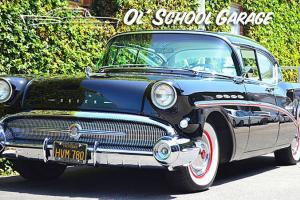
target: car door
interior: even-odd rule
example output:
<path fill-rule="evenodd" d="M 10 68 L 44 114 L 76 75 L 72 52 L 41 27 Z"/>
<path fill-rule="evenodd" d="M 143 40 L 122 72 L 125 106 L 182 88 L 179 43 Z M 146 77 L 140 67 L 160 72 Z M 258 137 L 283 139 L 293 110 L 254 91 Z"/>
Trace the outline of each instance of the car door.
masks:
<path fill-rule="evenodd" d="M 243 71 L 247 72 L 246 77 L 244 83 L 246 91 L 246 96 L 250 111 L 250 132 L 247 146 L 246 151 L 254 151 L 268 148 L 273 147 L 276 143 L 279 128 L 278 109 L 276 109 L 276 99 L 274 93 L 275 85 L 268 79 L 273 77 L 273 73 L 272 69 L 268 66 L 264 66 L 263 62 L 258 61 L 257 52 L 254 48 L 242 47 L 241 46 L 240 51 L 243 62 Z"/>
<path fill-rule="evenodd" d="M 274 96 L 275 94 L 276 102 L 277 106 L 282 109 L 279 113 L 279 119 L 280 125 L 279 134 L 277 139 L 276 146 L 280 146 L 289 144 L 293 138 L 297 133 L 297 126 L 294 125 L 295 120 L 293 116 L 297 116 L 296 115 L 298 104 L 298 100 L 294 96 L 294 90 L 289 88 L 291 88 L 290 84 L 282 81 L 282 76 L 280 68 L 277 62 L 269 53 L 262 51 L 258 51 L 257 54 L 258 61 L 260 66 L 267 66 L 274 71 L 275 77 L 274 75 L 273 80 L 275 83 Z M 265 77 L 267 81 L 272 82 L 272 78 L 270 77 Z"/>

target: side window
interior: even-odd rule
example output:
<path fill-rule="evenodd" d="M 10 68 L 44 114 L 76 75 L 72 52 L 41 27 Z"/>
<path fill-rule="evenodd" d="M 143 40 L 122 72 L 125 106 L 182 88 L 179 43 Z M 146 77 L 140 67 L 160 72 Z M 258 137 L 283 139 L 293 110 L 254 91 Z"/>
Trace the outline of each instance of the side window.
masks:
<path fill-rule="evenodd" d="M 261 75 L 262 81 L 269 83 L 274 83 L 275 63 L 270 60 L 266 55 L 259 52 L 257 52 L 257 58 L 260 71 Z"/>
<path fill-rule="evenodd" d="M 246 77 L 255 80 L 260 80 L 259 75 L 258 67 L 257 64 L 256 60 L 255 51 L 251 49 L 241 48 L 240 51 L 243 63 L 243 73 L 246 73 Z"/>

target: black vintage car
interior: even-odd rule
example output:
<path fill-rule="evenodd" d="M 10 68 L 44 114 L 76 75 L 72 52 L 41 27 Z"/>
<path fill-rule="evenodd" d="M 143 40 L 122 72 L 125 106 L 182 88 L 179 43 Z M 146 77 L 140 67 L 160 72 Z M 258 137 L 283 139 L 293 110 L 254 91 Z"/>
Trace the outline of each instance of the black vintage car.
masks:
<path fill-rule="evenodd" d="M 219 164 L 275 152 L 275 157 L 279 164 L 296 164 L 300 157 L 299 140 L 300 85 L 283 82 L 280 66 L 273 56 L 263 47 L 249 39 L 224 33 L 215 33 L 196 31 L 146 31 L 119 34 L 109 41 L 100 69 L 96 72 L 86 71 L 86 77 L 62 77 L 40 78 L 18 77 L 3 76 L 0 81 L 0 98 L 2 115 L 0 130 L 1 152 L 2 156 L 12 161 L 16 170 L 26 179 L 50 179 L 59 177 L 68 165 L 114 165 L 155 166 L 168 168 L 168 179 L 172 185 L 183 191 L 198 191 L 206 189 L 213 183 Z"/>

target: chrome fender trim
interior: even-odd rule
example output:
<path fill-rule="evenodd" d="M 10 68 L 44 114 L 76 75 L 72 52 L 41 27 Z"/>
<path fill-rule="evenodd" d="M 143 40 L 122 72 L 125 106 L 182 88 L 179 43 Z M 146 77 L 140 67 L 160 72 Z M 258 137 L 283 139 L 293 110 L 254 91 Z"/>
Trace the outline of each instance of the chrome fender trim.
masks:
<path fill-rule="evenodd" d="M 0 154 L 4 151 L 7 140 L 4 130 L 1 124 L 0 127 Z"/>
<path fill-rule="evenodd" d="M 219 106 L 237 106 L 256 107 L 262 107 L 273 110 L 278 111 L 286 115 L 293 121 L 294 125 L 298 128 L 299 126 L 298 122 L 293 114 L 287 110 L 276 105 L 271 104 L 262 102 L 249 101 L 243 100 L 214 100 L 210 101 L 198 101 L 193 104 L 198 108 L 201 108 Z"/>

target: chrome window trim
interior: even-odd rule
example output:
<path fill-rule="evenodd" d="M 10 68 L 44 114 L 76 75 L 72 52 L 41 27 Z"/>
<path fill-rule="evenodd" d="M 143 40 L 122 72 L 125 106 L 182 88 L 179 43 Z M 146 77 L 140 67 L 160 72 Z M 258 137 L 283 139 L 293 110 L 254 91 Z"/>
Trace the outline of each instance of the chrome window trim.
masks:
<path fill-rule="evenodd" d="M 23 112 L 11 115 L 8 115 L 2 118 L 1 117 L 0 123 L 4 123 L 7 119 L 15 117 L 24 116 L 35 116 L 48 117 L 46 116 L 53 117 L 53 116 L 60 117 L 74 117 L 79 118 L 94 119 L 115 120 L 120 120 L 130 122 L 136 122 L 148 124 L 157 126 L 165 130 L 169 136 L 175 136 L 176 134 L 175 130 L 169 125 L 159 122 L 149 117 L 137 115 L 130 114 L 116 113 L 94 112 L 80 111 L 68 111 L 48 110 L 32 110 L 34 111 L 27 112 Z"/>
<path fill-rule="evenodd" d="M 244 48 L 253 50 L 255 53 L 255 58 L 257 63 L 257 67 L 259 71 L 259 80 L 256 80 L 244 77 L 245 80 L 254 81 L 258 82 L 259 83 L 267 84 L 272 86 L 276 86 L 278 84 L 279 80 L 279 73 L 280 68 L 278 63 L 274 56 L 268 51 L 268 50 L 252 46 L 244 44 L 236 43 L 232 43 L 237 53 L 239 58 L 241 61 L 241 68 L 245 67 L 244 66 L 244 64 L 241 53 L 239 52 L 241 48 Z M 275 73 L 274 78 L 273 76 L 274 82 L 272 83 L 266 82 L 261 79 L 260 68 L 258 62 L 257 54 L 258 52 L 266 56 L 271 61 L 275 64 L 273 66 L 275 69 Z"/>

